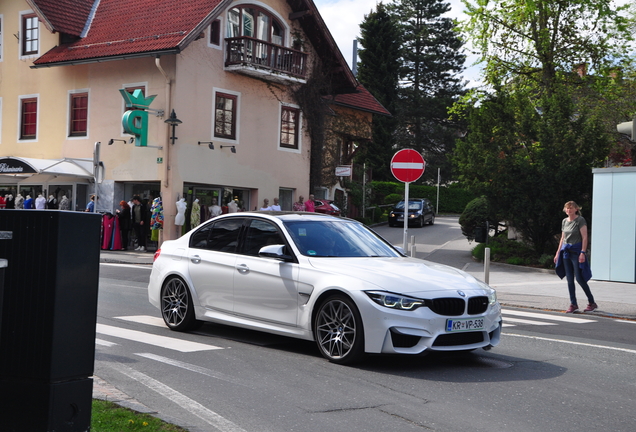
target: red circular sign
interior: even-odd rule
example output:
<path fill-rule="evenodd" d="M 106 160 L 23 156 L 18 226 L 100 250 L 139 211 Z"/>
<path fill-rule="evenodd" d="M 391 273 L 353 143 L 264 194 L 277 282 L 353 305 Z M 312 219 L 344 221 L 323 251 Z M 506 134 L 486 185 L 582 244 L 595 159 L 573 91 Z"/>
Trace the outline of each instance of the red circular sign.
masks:
<path fill-rule="evenodd" d="M 393 157 L 391 161 L 391 171 L 397 180 L 408 183 L 418 180 L 424 172 L 425 168 L 425 161 L 420 153 L 412 149 L 404 149 L 397 152 Z"/>

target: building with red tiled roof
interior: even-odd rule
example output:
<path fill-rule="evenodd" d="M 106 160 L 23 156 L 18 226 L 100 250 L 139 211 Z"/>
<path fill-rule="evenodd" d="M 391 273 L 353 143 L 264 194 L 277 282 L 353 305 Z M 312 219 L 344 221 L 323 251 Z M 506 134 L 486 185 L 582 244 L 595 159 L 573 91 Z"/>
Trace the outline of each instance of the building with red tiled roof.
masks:
<path fill-rule="evenodd" d="M 98 211 L 114 211 L 119 201 L 137 195 L 148 201 L 161 195 L 164 205 L 164 225 L 159 240 L 178 237 L 182 232 L 210 215 L 206 210 L 215 199 L 220 205 L 237 200 L 243 209 L 256 209 L 263 198 L 279 197 L 283 208 L 290 208 L 298 195 L 313 193 L 326 199 L 345 192 L 338 180 L 321 174 L 339 164 L 350 163 L 353 147 L 370 139 L 371 116 L 390 114 L 357 82 L 311 0 L 183 0 L 18 0 L 0 5 L 0 75 L 0 102 L 1 116 L 0 193 L 43 194 L 70 198 L 72 209 L 83 210 L 91 193 L 99 193 Z M 189 206 L 185 225 L 175 225 L 176 203 L 183 196 Z M 318 108 L 326 103 L 332 108 L 328 116 Z M 198 199 L 200 211 L 192 216 L 192 204 Z M 18 44 L 9 43 L 8 35 L 18 35 Z M 92 166 L 98 157 L 97 184 Z M 339 156 L 328 158 L 322 149 L 333 150 L 326 152 Z"/>

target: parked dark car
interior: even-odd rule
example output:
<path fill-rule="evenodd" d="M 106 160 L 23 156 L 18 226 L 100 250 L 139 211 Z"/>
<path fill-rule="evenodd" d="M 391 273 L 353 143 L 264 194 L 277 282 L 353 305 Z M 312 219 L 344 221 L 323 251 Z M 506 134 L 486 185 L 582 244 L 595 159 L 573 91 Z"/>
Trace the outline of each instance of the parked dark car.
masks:
<path fill-rule="evenodd" d="M 435 220 L 435 214 L 433 204 L 427 199 L 409 199 L 408 212 L 408 224 L 420 227 L 427 223 L 433 225 Z M 403 225 L 404 217 L 404 201 L 400 201 L 391 211 L 389 214 L 388 219 L 389 226 Z"/>
<path fill-rule="evenodd" d="M 320 199 L 318 200 L 314 200 L 315 208 L 315 212 L 327 214 L 335 216 L 340 216 L 340 209 L 335 205 L 333 200 L 324 200 Z"/>

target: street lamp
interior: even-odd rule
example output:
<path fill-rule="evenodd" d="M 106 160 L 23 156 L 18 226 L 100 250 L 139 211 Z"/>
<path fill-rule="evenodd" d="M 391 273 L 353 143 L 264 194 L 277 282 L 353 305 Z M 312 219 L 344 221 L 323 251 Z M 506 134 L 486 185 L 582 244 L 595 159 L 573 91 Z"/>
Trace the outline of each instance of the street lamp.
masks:
<path fill-rule="evenodd" d="M 177 118 L 174 109 L 173 109 L 171 113 L 169 118 L 163 121 L 171 126 L 172 126 L 172 131 L 170 139 L 172 140 L 171 144 L 173 145 L 175 144 L 175 140 L 178 139 L 175 135 L 175 127 L 183 122 Z"/>

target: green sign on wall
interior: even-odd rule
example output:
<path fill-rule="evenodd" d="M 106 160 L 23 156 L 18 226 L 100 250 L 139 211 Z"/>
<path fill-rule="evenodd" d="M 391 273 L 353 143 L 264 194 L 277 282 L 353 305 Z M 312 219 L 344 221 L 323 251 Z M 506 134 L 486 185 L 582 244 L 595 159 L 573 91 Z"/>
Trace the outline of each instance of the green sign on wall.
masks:
<path fill-rule="evenodd" d="M 119 91 L 125 101 L 126 107 L 133 109 L 125 112 L 122 118 L 122 124 L 125 132 L 136 136 L 135 143 L 136 146 L 147 146 L 148 124 L 148 112 L 146 111 L 157 95 L 145 97 L 140 89 L 136 89 L 132 94 L 127 92 L 125 89 L 120 89 Z"/>

